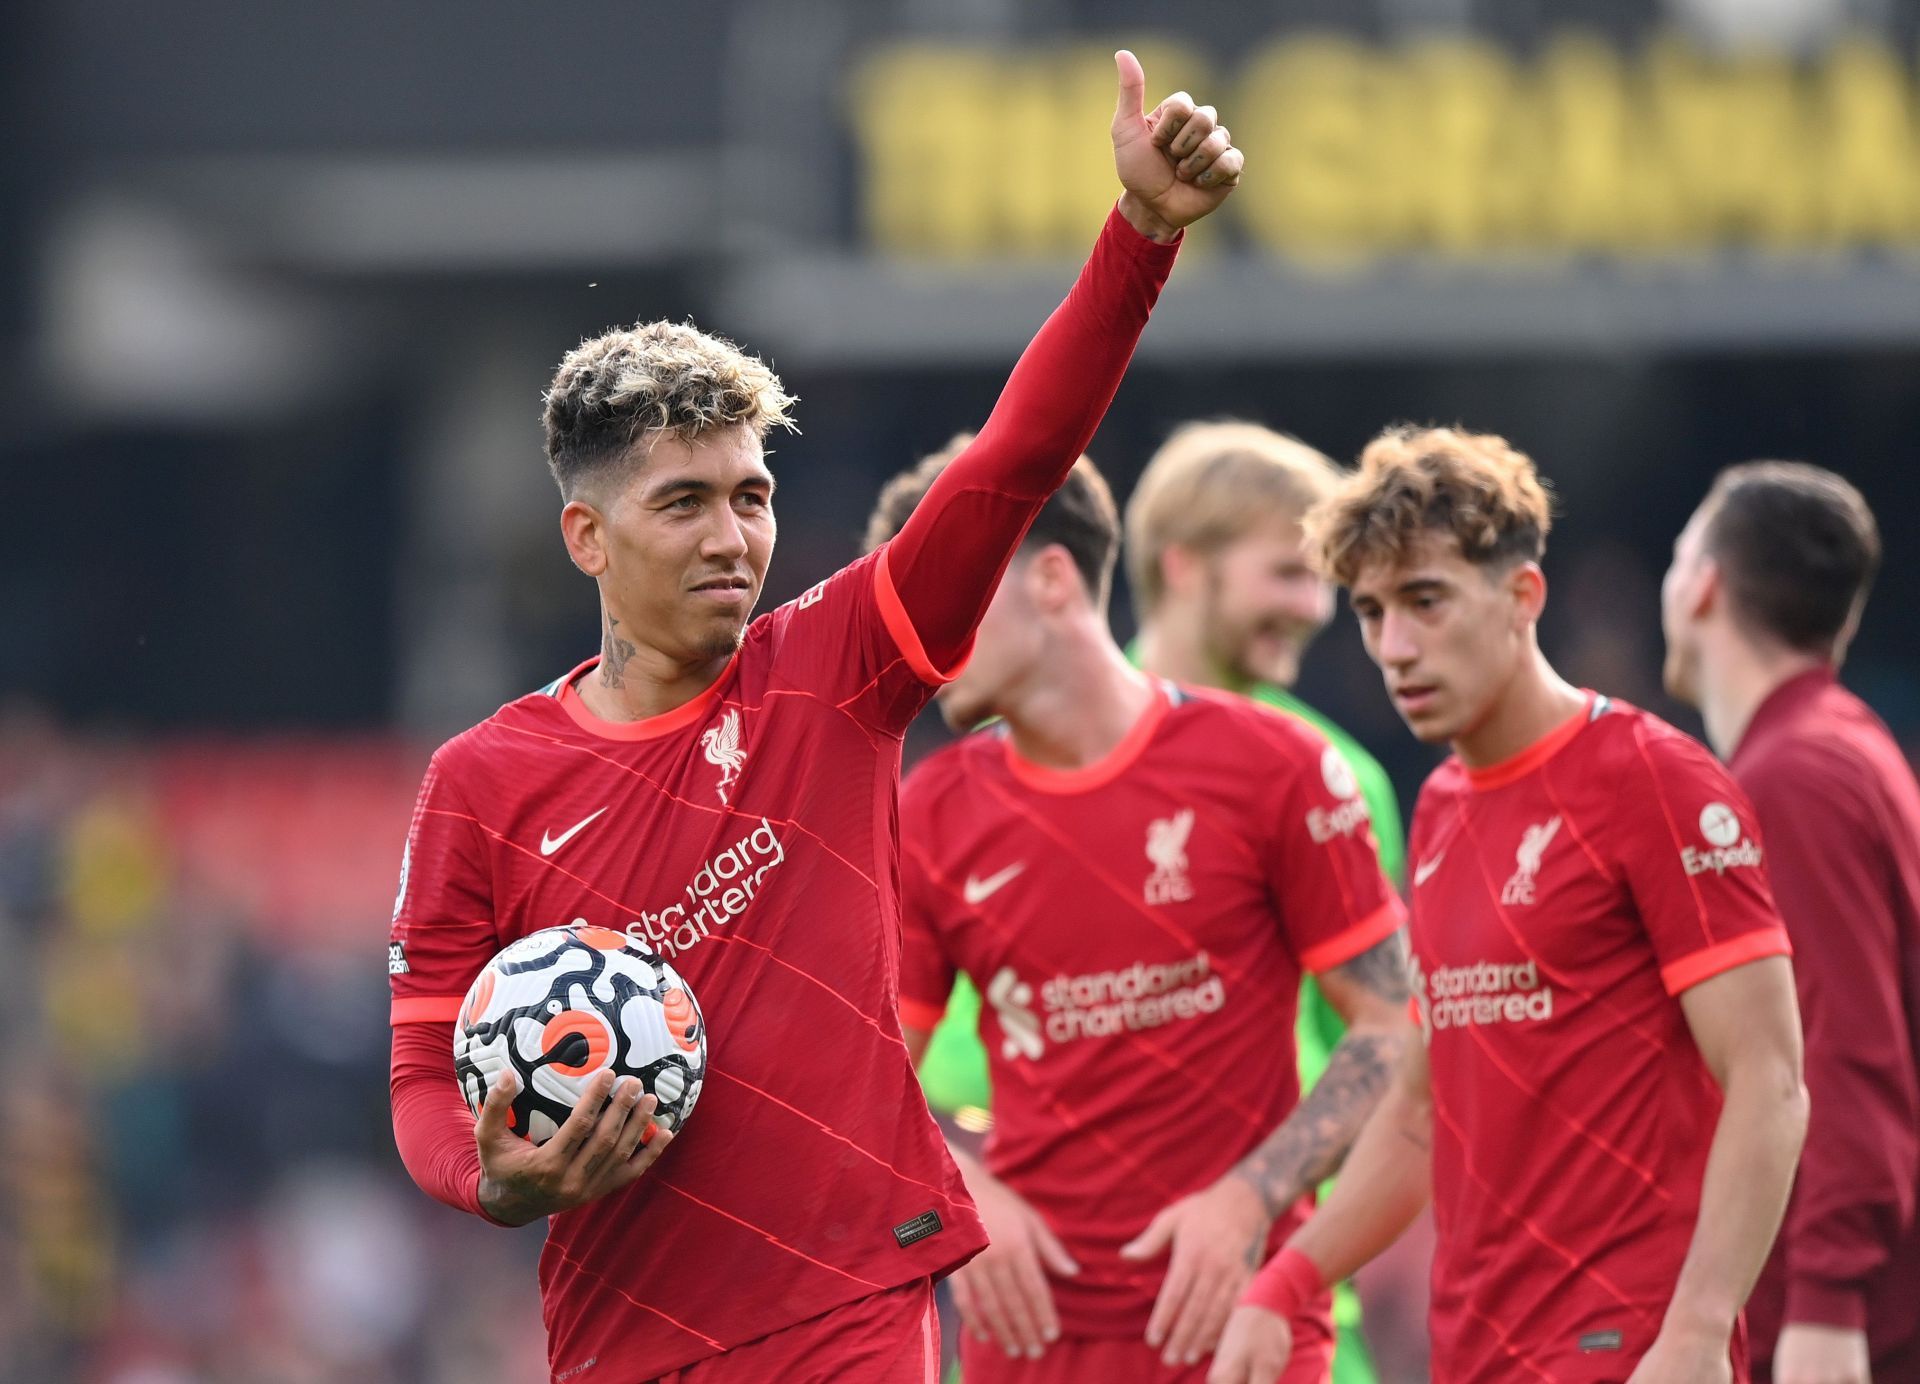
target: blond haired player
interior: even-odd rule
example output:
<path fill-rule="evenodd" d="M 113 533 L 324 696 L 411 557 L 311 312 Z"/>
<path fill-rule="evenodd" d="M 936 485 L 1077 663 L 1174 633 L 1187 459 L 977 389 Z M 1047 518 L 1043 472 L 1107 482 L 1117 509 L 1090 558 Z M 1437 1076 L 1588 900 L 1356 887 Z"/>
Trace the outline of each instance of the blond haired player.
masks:
<path fill-rule="evenodd" d="M 1747 1378 L 1739 1315 L 1779 1223 L 1808 1117 L 1788 943 L 1761 867 L 1765 852 L 1744 797 L 1707 749 L 1642 711 L 1564 682 L 1541 655 L 1535 631 L 1548 593 L 1540 564 L 1551 516 L 1534 464 L 1500 438 L 1445 429 L 1394 428 L 1366 448 L 1357 471 L 1307 522 L 1321 564 L 1344 585 L 1395 707 L 1419 739 L 1454 751 L 1423 787 L 1411 830 L 1413 985 L 1426 1039 L 1362 1134 L 1331 1198 L 1258 1276 L 1226 1329 L 1209 1384 L 1270 1384 L 1287 1361 L 1289 1304 L 1352 1272 L 1396 1237 L 1431 1194 L 1437 1227 L 1431 1323 L 1433 1377 L 1442 1383 L 1707 1384 Z"/>
<path fill-rule="evenodd" d="M 1327 456 L 1304 442 L 1249 420 L 1193 421 L 1177 427 L 1149 461 L 1126 504 L 1126 564 L 1140 633 L 1129 653 L 1145 671 L 1183 683 L 1234 691 L 1308 722 L 1334 745 L 1353 773 L 1368 807 L 1381 868 L 1398 885 L 1405 884 L 1402 815 L 1392 782 L 1380 763 L 1343 728 L 1293 693 L 1305 651 L 1333 616 L 1333 586 L 1308 560 L 1300 521 L 1337 486 L 1341 472 Z M 1302 1092 L 1314 1087 L 1346 1026 L 1311 976 L 1302 988 L 1296 1038 Z M 1349 1285 L 1340 1284 L 1333 1299 L 1337 1338 L 1333 1384 L 1371 1384 L 1375 1374 L 1360 1327 L 1360 1303 Z"/>

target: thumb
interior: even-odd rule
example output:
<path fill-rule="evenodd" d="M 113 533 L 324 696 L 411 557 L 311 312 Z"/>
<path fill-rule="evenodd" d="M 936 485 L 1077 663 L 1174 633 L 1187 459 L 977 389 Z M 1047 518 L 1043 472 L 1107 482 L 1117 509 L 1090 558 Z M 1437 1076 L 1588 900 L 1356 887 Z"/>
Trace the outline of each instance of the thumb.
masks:
<path fill-rule="evenodd" d="M 1145 80 L 1143 68 L 1135 55 L 1129 49 L 1116 50 L 1114 56 L 1118 79 L 1118 91 L 1114 125 L 1116 131 L 1145 122 L 1144 103 Z"/>
<path fill-rule="evenodd" d="M 1079 1273 L 1079 1266 L 1045 1223 L 1036 1216 L 1033 1223 L 1035 1247 L 1046 1267 L 1059 1276 L 1072 1277 Z"/>
<path fill-rule="evenodd" d="M 488 1090 L 476 1123 L 476 1140 L 483 1144 L 499 1142 L 508 1132 L 508 1118 L 512 1101 L 518 1093 L 518 1083 L 513 1073 L 504 1071 Z"/>
<path fill-rule="evenodd" d="M 1167 1248 L 1173 1237 L 1174 1220 L 1171 1213 L 1173 1208 L 1168 1208 L 1157 1215 L 1140 1235 L 1121 1248 L 1119 1252 L 1122 1258 L 1135 1261 L 1143 1261 L 1155 1257 Z"/>

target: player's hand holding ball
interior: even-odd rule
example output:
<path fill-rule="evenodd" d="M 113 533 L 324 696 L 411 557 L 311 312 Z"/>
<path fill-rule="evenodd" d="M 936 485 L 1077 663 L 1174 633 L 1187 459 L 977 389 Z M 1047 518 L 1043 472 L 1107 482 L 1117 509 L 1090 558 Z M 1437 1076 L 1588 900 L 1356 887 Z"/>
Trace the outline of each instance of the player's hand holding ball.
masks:
<path fill-rule="evenodd" d="M 1239 182 L 1245 160 L 1211 106 L 1197 105 L 1186 92 L 1178 92 L 1160 102 L 1150 114 L 1144 108 L 1145 77 L 1139 61 L 1129 50 L 1115 52 L 1120 89 L 1112 129 L 1116 169 L 1124 189 L 1119 210 L 1138 231 L 1160 242 L 1170 241 L 1184 227 L 1215 210 Z"/>
<path fill-rule="evenodd" d="M 504 1074 L 489 1092 L 474 1131 L 483 1171 L 479 1195 L 482 1208 L 493 1220 L 515 1226 L 592 1202 L 638 1179 L 664 1152 L 674 1136 L 653 1121 L 656 1098 L 643 1092 L 639 1080 L 604 1071 L 591 1081 L 574 1111 L 550 1140 L 536 1147 L 508 1127 L 507 1113 L 519 1088 L 513 1074 Z"/>
<path fill-rule="evenodd" d="M 1222 1334 L 1206 1379 L 1206 1384 L 1276 1384 L 1290 1361 L 1293 1343 L 1289 1321 L 1264 1307 L 1243 1304 L 1234 1309 Z"/>
<path fill-rule="evenodd" d="M 691 991 L 669 962 L 616 931 L 579 921 L 534 932 L 504 947 L 474 979 L 455 1022 L 454 1077 L 477 1116 L 475 1138 L 482 1169 L 478 1198 L 494 1220 L 517 1225 L 596 1201 L 636 1180 L 656 1162 L 695 1108 L 706 1070 L 706 1024 Z"/>
<path fill-rule="evenodd" d="M 989 1238 L 989 1246 L 951 1277 L 952 1296 L 964 1326 L 983 1342 L 998 1343 L 1010 1355 L 1038 1359 L 1060 1333 L 1047 1273 L 1071 1277 L 1079 1272 L 1077 1265 L 1034 1208 L 1004 1184 L 982 1172 L 973 1172 L 966 1181 Z"/>

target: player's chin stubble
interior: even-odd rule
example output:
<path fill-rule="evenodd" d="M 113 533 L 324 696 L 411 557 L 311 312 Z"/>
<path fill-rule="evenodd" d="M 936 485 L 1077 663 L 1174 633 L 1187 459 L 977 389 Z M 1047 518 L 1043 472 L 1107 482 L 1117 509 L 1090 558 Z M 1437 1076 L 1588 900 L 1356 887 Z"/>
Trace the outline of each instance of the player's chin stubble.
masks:
<path fill-rule="evenodd" d="M 705 632 L 700 643 L 696 646 L 701 656 L 710 659 L 729 657 L 736 653 L 744 640 L 745 622 L 738 624 L 730 625 Z"/>

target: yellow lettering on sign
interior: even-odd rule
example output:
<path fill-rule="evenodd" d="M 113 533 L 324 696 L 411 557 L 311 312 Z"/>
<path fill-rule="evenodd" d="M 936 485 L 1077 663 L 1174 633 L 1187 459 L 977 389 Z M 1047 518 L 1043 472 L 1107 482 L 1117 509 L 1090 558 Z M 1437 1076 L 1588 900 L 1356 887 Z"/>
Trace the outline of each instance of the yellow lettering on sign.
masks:
<path fill-rule="evenodd" d="M 1255 238 L 1275 251 L 1298 258 L 1328 260 L 1368 257 L 1387 247 L 1394 232 L 1393 193 L 1381 178 L 1382 166 L 1393 158 L 1381 141 L 1379 111 L 1392 94 L 1376 50 L 1343 38 L 1318 36 L 1273 45 L 1256 55 L 1240 81 L 1229 127 L 1243 148 L 1261 151 L 1231 203 Z"/>
<path fill-rule="evenodd" d="M 1109 132 L 1115 82 L 1110 48 L 1091 45 L 1030 53 L 964 47 L 905 44 L 881 49 L 859 70 L 851 86 L 850 120 L 863 162 L 861 219 L 874 245 L 889 252 L 947 259 L 1080 253 L 1116 196 Z M 1183 86 L 1205 92 L 1205 70 L 1194 54 L 1169 44 L 1146 44 L 1135 47 L 1159 95 Z"/>
<path fill-rule="evenodd" d="M 1912 244 L 1920 234 L 1920 149 L 1916 148 L 1913 101 L 1908 75 L 1885 48 L 1860 39 L 1839 43 L 1827 56 L 1814 90 L 1814 110 L 1822 147 L 1813 174 L 1814 213 L 1821 240 L 1828 244 Z"/>
<path fill-rule="evenodd" d="M 1291 34 L 1253 52 L 1219 103 L 1251 167 L 1222 219 L 1255 245 L 1297 261 L 1339 266 L 1405 253 L 1453 259 L 1524 255 L 1642 257 L 1747 246 L 1790 253 L 1920 244 L 1920 153 L 1914 72 L 1879 41 L 1846 38 L 1804 67 L 1764 53 L 1712 58 L 1666 37 L 1633 58 L 1593 35 L 1566 32 L 1528 63 L 1489 41 L 1458 38 L 1387 49 L 1328 33 Z M 905 44 L 876 50 L 853 84 L 849 115 L 861 158 L 861 220 L 871 244 L 885 253 L 939 259 L 1076 255 L 1115 192 L 1105 129 L 1113 82 L 1109 48 L 1091 44 L 1032 51 Z M 1194 54 L 1165 44 L 1139 50 L 1156 96 L 1181 86 L 1205 96 L 1222 91 Z"/>
<path fill-rule="evenodd" d="M 1634 179 L 1630 149 L 1635 119 L 1625 68 L 1616 50 L 1596 37 L 1568 36 L 1555 41 L 1545 52 L 1539 69 L 1534 119 L 1540 132 L 1537 228 L 1542 248 L 1579 253 L 1609 252 L 1626 247 L 1631 240 L 1631 189 Z"/>
<path fill-rule="evenodd" d="M 1755 57 L 1732 62 L 1709 62 L 1671 40 L 1653 48 L 1648 67 L 1649 103 L 1658 145 L 1648 153 L 1665 161 L 1666 192 L 1675 213 L 1668 225 L 1655 227 L 1681 243 L 1704 246 L 1738 240 L 1778 248 L 1805 242 L 1806 227 L 1803 171 L 1806 160 L 1793 72 L 1784 59 Z"/>
<path fill-rule="evenodd" d="M 1397 158 L 1392 181 L 1405 192 L 1405 230 L 1398 243 L 1430 247 L 1449 255 L 1468 255 L 1537 241 L 1537 143 L 1541 131 L 1508 55 L 1491 44 L 1463 41 L 1422 44 L 1402 57 L 1396 82 L 1405 92 L 1385 108 L 1402 127 L 1387 146 Z"/>

